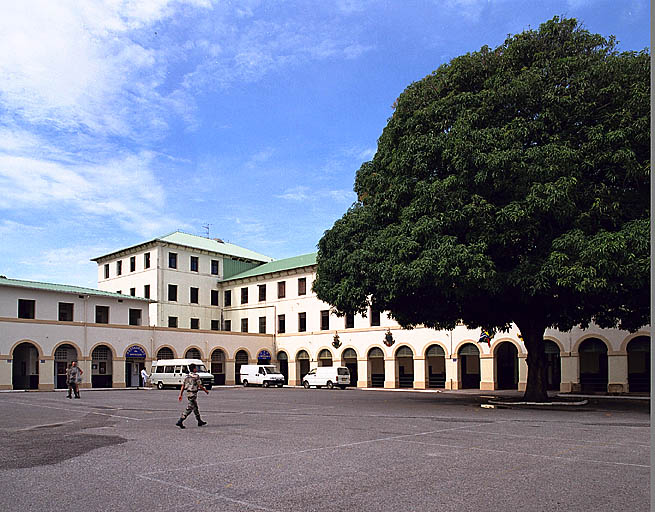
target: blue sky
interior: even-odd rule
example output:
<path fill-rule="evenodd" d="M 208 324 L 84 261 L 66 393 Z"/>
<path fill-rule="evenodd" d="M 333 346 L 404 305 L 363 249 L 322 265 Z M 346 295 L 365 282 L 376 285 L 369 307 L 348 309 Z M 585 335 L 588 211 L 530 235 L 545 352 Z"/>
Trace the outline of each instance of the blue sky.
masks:
<path fill-rule="evenodd" d="M 0 5 L 0 275 L 96 287 L 96 265 L 88 259 L 179 229 L 199 236 L 207 233 L 239 245 L 278 259 L 313 252 L 320 237 L 354 203 L 353 182 L 358 167 L 374 155 L 377 140 L 392 112 L 392 104 L 404 88 L 460 54 L 503 43 L 505 36 L 535 27 L 556 15 L 578 18 L 590 32 L 617 36 L 621 50 L 640 50 L 650 46 L 650 6 L 647 0 L 413 0 L 393 1 L 355 0 L 267 1 L 171 0 L 20 1 Z"/>

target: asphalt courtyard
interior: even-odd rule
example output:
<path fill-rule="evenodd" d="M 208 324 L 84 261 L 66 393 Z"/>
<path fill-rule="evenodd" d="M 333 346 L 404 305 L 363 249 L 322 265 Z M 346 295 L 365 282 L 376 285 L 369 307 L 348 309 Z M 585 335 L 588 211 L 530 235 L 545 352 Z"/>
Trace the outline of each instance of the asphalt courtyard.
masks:
<path fill-rule="evenodd" d="M 306 390 L 299 388 L 214 388 L 209 395 L 199 394 L 200 410 L 208 425 L 199 429 L 193 416 L 187 418 L 185 431 L 174 425 L 184 405 L 177 402 L 177 390 L 82 391 L 81 400 L 69 400 L 60 392 L 0 393 L 0 511 L 182 511 L 430 511 L 644 511 L 649 509 L 650 439 L 649 401 L 596 400 L 583 407 L 501 409 L 480 408 L 480 396 L 455 392 L 425 393 L 356 390 Z"/>

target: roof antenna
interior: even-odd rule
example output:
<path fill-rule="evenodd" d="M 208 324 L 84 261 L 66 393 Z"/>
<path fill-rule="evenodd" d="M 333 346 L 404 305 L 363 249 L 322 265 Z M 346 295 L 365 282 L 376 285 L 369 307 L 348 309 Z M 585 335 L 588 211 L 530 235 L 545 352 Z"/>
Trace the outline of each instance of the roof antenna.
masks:
<path fill-rule="evenodd" d="M 206 233 L 206 238 L 209 238 L 210 236 L 210 228 L 211 224 L 209 223 L 207 223 L 201 226 L 203 227 L 201 228 L 205 229 Z"/>

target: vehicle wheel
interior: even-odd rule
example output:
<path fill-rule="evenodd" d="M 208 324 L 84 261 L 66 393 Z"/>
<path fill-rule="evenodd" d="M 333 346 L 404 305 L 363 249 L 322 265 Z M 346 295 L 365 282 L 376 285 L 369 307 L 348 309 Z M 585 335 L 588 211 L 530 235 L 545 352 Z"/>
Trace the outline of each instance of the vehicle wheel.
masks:
<path fill-rule="evenodd" d="M 329 389 L 333 389 L 334 385 L 333 385 L 332 381 L 328 381 L 327 384 L 327 388 Z"/>
<path fill-rule="evenodd" d="M 242 384 L 243 384 L 244 387 L 247 387 L 248 385 L 248 381 L 246 380 L 244 380 Z"/>
<path fill-rule="evenodd" d="M 163 381 L 162 383 L 161 381 L 157 383 L 157 387 L 159 390 L 163 390 L 164 388 Z"/>
<path fill-rule="evenodd" d="M 283 386 L 283 384 L 278 384 L 277 386 L 278 388 L 282 388 Z"/>
<path fill-rule="evenodd" d="M 346 385 L 342 385 L 339 387 L 343 390 L 345 390 L 346 389 Z"/>
<path fill-rule="evenodd" d="M 269 382 L 268 381 L 264 381 L 263 383 L 263 387 L 266 388 L 270 387 L 269 386 Z"/>
<path fill-rule="evenodd" d="M 309 382 L 304 380 L 303 385 L 305 389 L 309 389 L 310 387 Z"/>

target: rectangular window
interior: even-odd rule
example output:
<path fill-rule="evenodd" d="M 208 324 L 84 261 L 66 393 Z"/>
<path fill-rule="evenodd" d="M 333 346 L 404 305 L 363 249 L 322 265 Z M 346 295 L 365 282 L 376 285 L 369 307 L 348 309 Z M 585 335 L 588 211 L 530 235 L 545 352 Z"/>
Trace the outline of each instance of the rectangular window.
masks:
<path fill-rule="evenodd" d="M 219 297 L 218 290 L 211 290 L 211 304 L 212 306 L 216 306 L 220 305 L 218 303 Z"/>
<path fill-rule="evenodd" d="M 285 333 L 285 315 L 283 314 L 279 315 L 278 316 L 278 333 Z"/>
<path fill-rule="evenodd" d="M 277 283 L 278 291 L 278 298 L 285 298 L 286 292 L 286 285 L 285 281 L 282 281 Z"/>
<path fill-rule="evenodd" d="M 241 289 L 241 304 L 245 304 L 248 303 L 248 288 L 246 287 L 242 288 Z"/>
<path fill-rule="evenodd" d="M 168 256 L 168 264 L 169 268 L 177 269 L 177 253 L 174 253 L 170 252 Z"/>
<path fill-rule="evenodd" d="M 141 325 L 142 314 L 142 310 L 140 309 L 129 309 L 129 325 L 133 325 L 137 326 Z"/>
<path fill-rule="evenodd" d="M 329 310 L 324 310 L 320 311 L 320 320 L 321 330 L 329 330 Z"/>
<path fill-rule="evenodd" d="M 122 290 L 117 290 L 116 293 L 118 294 L 122 294 Z"/>
<path fill-rule="evenodd" d="M 259 317 L 259 333 L 261 334 L 265 334 L 266 332 L 266 318 L 265 316 L 263 317 Z"/>
<path fill-rule="evenodd" d="M 248 332 L 248 318 L 242 318 L 241 321 L 241 332 L 246 333 Z"/>
<path fill-rule="evenodd" d="M 350 328 L 354 328 L 354 314 L 352 313 L 347 313 L 345 316 L 345 327 L 346 329 Z"/>
<path fill-rule="evenodd" d="M 146 298 L 150 298 L 150 285 L 144 285 L 144 297 Z"/>
<path fill-rule="evenodd" d="M 104 267 L 104 278 L 107 279 L 109 278 L 109 264 L 105 264 Z"/>
<path fill-rule="evenodd" d="M 190 303 L 197 304 L 198 304 L 199 293 L 199 289 L 196 287 L 190 287 Z"/>
<path fill-rule="evenodd" d="M 136 258 L 137 257 L 133 256 L 131 257 L 130 258 L 130 272 L 134 272 L 136 269 Z"/>
<path fill-rule="evenodd" d="M 219 261 L 217 260 L 211 260 L 211 274 L 214 275 L 218 275 L 219 273 Z"/>
<path fill-rule="evenodd" d="M 371 308 L 370 313 L 370 325 L 373 326 L 380 326 L 380 312 Z"/>
<path fill-rule="evenodd" d="M 298 295 L 305 295 L 306 293 L 306 278 L 299 278 L 298 281 Z"/>
<path fill-rule="evenodd" d="M 31 319 L 35 319 L 35 300 L 23 299 L 18 299 L 18 318 Z"/>
<path fill-rule="evenodd" d="M 169 316 L 168 319 L 168 327 L 171 328 L 177 328 L 178 326 L 178 318 L 174 316 Z"/>
<path fill-rule="evenodd" d="M 260 285 L 258 285 L 258 293 L 259 297 L 258 297 L 260 302 L 265 301 L 266 301 L 266 285 L 264 284 Z"/>
<path fill-rule="evenodd" d="M 225 290 L 224 295 L 224 306 L 226 307 L 231 306 L 231 290 Z"/>
<path fill-rule="evenodd" d="M 95 311 L 96 315 L 95 316 L 95 323 L 108 324 L 109 322 L 109 306 L 96 306 Z"/>
<path fill-rule="evenodd" d="M 177 301 L 177 285 L 172 284 L 168 284 L 168 300 L 171 301 Z"/>
<path fill-rule="evenodd" d="M 190 271 L 197 272 L 198 272 L 199 260 L 199 258 L 195 256 L 191 256 L 190 259 Z"/>
<path fill-rule="evenodd" d="M 117 276 L 118 276 L 122 274 L 122 261 L 117 261 L 116 264 L 116 272 Z"/>
<path fill-rule="evenodd" d="M 199 329 L 199 319 L 197 318 L 191 318 L 190 321 L 190 329 Z"/>
<path fill-rule="evenodd" d="M 229 332 L 230 330 L 231 332 L 231 320 L 224 320 L 224 330 Z"/>
<path fill-rule="evenodd" d="M 150 254 L 149 252 L 144 254 L 144 268 L 150 268 Z"/>
<path fill-rule="evenodd" d="M 306 330 L 306 314 L 307 313 L 303 312 L 298 314 L 298 332 L 305 332 Z"/>
<path fill-rule="evenodd" d="M 132 296 L 136 296 L 136 288 L 130 288 L 130 295 Z"/>
<path fill-rule="evenodd" d="M 63 321 L 72 322 L 73 318 L 74 304 L 72 303 L 64 303 L 60 302 L 58 305 L 58 320 Z"/>
<path fill-rule="evenodd" d="M 219 329 L 219 320 L 211 320 L 211 330 L 216 331 L 220 330 Z"/>

